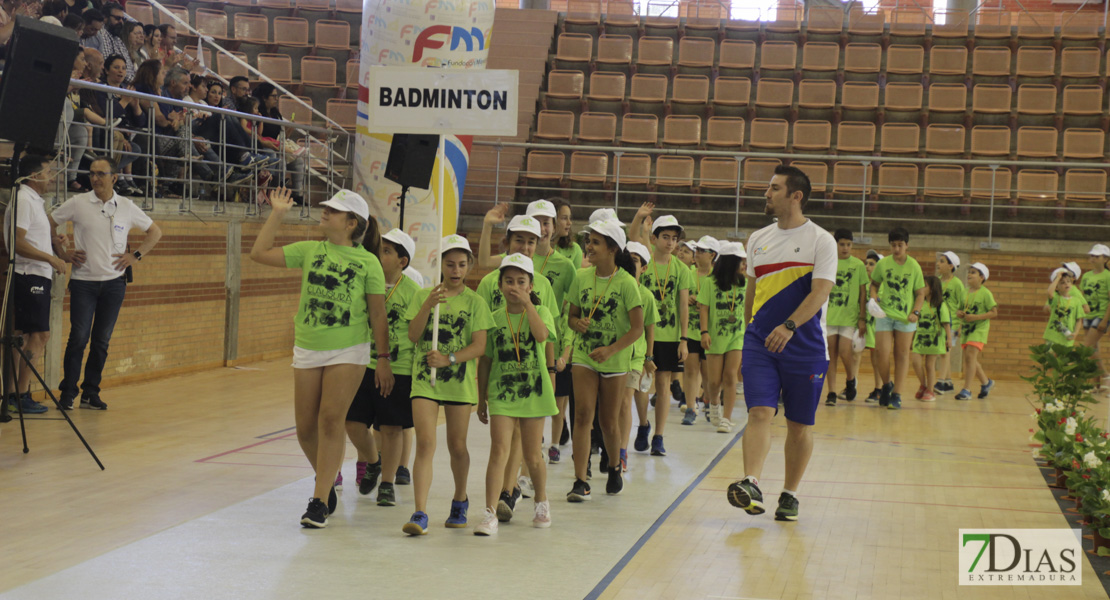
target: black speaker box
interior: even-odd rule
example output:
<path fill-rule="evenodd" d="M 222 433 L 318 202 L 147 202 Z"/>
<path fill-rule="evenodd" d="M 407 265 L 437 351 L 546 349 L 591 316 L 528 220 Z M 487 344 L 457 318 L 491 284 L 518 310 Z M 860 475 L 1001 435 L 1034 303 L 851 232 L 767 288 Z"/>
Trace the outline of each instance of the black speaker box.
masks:
<path fill-rule="evenodd" d="M 75 31 L 17 15 L 13 33 L 8 45 L 6 62 L 0 86 L 0 138 L 19 143 L 27 143 L 31 149 L 46 152 L 52 152 L 77 51 L 79 46 Z"/>
<path fill-rule="evenodd" d="M 439 135 L 394 134 L 384 174 L 386 178 L 404 187 L 410 187 L 422 189 L 429 189 L 430 180 L 439 144 Z"/>

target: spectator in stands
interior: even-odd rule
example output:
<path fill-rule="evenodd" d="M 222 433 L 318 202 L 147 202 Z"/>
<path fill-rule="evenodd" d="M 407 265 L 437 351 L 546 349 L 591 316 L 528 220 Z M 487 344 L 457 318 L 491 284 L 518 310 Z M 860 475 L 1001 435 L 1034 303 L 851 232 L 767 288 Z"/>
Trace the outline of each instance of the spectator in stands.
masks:
<path fill-rule="evenodd" d="M 201 123 L 199 129 L 194 129 L 194 133 L 210 141 L 219 142 L 221 138 L 220 123 L 224 122 L 224 129 L 223 134 L 227 144 L 226 154 L 227 162 L 237 163 L 244 169 L 253 165 L 263 165 L 269 162 L 269 158 L 261 154 L 253 155 L 249 152 L 251 138 L 238 119 L 225 115 L 215 115 Z M 210 79 L 206 81 L 207 87 L 206 102 L 210 107 L 226 108 L 223 83 L 216 79 Z M 247 171 L 239 171 L 237 182 L 251 177 Z"/>
<path fill-rule="evenodd" d="M 65 105 L 65 113 L 70 150 L 66 173 L 68 190 L 72 192 L 84 192 L 89 190 L 77 181 L 77 170 L 91 139 L 91 129 L 85 119 L 84 112 L 85 107 L 80 92 L 77 88 L 70 87 L 67 94 L 67 101 Z M 86 54 L 95 50 L 79 48 L 74 61 L 74 65 L 71 75 L 71 79 L 82 79 L 87 69 Z"/>
<path fill-rule="evenodd" d="M 64 0 L 47 0 L 42 3 L 41 14 L 41 18 L 52 17 L 62 22 L 69 13 L 69 7 Z"/>
<path fill-rule="evenodd" d="M 151 24 L 143 25 L 144 39 L 144 45 L 139 51 L 140 57 L 144 60 L 156 59 L 162 62 L 165 58 L 165 52 L 161 45 L 162 35 L 157 26 Z"/>
<path fill-rule="evenodd" d="M 240 104 L 251 92 L 249 81 L 245 76 L 235 76 L 229 81 L 228 88 L 228 93 L 221 103 L 221 107 L 230 110 L 241 110 Z"/>
<path fill-rule="evenodd" d="M 292 178 L 289 187 L 293 192 L 294 200 L 299 203 L 303 203 L 303 188 L 305 164 L 302 157 L 306 148 L 286 138 L 284 133 L 295 134 L 295 129 L 288 127 L 284 128 L 274 124 L 263 124 L 260 128 L 256 128 L 252 133 L 257 136 L 260 150 L 267 154 L 272 154 L 280 159 L 285 158 L 287 174 Z M 280 95 L 276 87 L 267 82 L 262 82 L 253 91 L 251 95 L 259 101 L 258 111 L 260 115 L 271 119 L 285 120 L 277 106 Z"/>
<path fill-rule="evenodd" d="M 70 14 L 82 15 L 84 11 L 97 8 L 100 4 L 99 0 L 95 1 L 91 0 L 63 0 L 67 6 Z"/>
<path fill-rule="evenodd" d="M 139 53 L 144 43 L 145 38 L 143 34 L 143 29 L 142 24 L 132 21 L 128 21 L 123 24 L 121 37 L 124 41 L 126 50 L 124 57 L 126 61 L 127 71 L 127 81 L 132 83 L 138 66 L 143 60 Z"/>
<path fill-rule="evenodd" d="M 19 15 L 26 16 L 33 19 L 39 19 L 41 12 L 41 3 L 34 0 L 0 0 L 0 59 L 4 59 L 3 48 L 9 40 L 14 29 L 15 23 L 14 16 Z"/>
<path fill-rule="evenodd" d="M 85 24 L 82 32 L 80 35 L 80 42 L 83 47 L 96 49 L 98 52 L 101 51 L 100 44 L 101 39 L 99 33 L 103 28 L 105 20 L 104 15 L 99 11 L 95 9 L 86 9 L 81 15 Z"/>
<path fill-rule="evenodd" d="M 116 55 L 124 56 L 128 54 L 126 45 L 120 37 L 123 33 L 123 25 L 125 21 L 125 11 L 119 3 L 109 2 L 103 6 L 102 11 L 106 19 L 105 26 L 98 31 L 97 36 L 98 40 L 95 44 L 91 43 L 86 44 L 86 47 L 93 47 L 100 51 L 105 57 Z"/>
<path fill-rule="evenodd" d="M 108 117 L 110 113 L 112 131 L 111 146 L 113 155 L 118 157 L 118 168 L 130 170 L 130 165 L 138 159 L 143 152 L 142 139 L 134 129 L 133 122 L 142 116 L 142 107 L 131 98 L 113 94 L 110 100 L 106 92 L 94 91 L 85 111 L 86 118 L 89 122 L 103 127 L 109 124 Z M 114 87 L 123 87 L 126 72 L 124 58 L 116 54 L 105 59 L 102 83 Z M 132 195 L 143 193 L 135 186 L 129 172 L 126 177 L 112 178 L 119 181 L 121 187 L 120 192 Z M 97 130 L 93 138 L 100 138 L 93 142 L 98 147 L 107 147 L 104 140 L 105 130 Z"/>
<path fill-rule="evenodd" d="M 162 236 L 160 229 L 135 203 L 113 191 L 119 176 L 114 162 L 104 157 L 96 157 L 89 168 L 93 192 L 71 197 L 51 214 L 52 229 L 59 224 L 73 223 L 76 249 L 70 258 L 75 266 L 69 283 L 70 299 L 70 331 L 64 355 L 60 404 L 65 408 L 71 408 L 80 391 L 82 408 L 103 410 L 108 407 L 100 398 L 100 385 L 110 340 L 125 294 L 128 271 L 152 250 Z M 133 227 L 147 232 L 141 243 L 133 253 L 129 247 L 128 234 Z M 83 354 L 91 339 L 91 346 L 84 370 L 84 379 L 79 389 Z"/>
<path fill-rule="evenodd" d="M 62 26 L 75 32 L 79 36 L 84 32 L 85 20 L 80 16 L 71 12 L 62 20 Z"/>
<path fill-rule="evenodd" d="M 159 26 L 159 30 L 162 35 L 162 48 L 165 56 L 164 62 L 167 67 L 180 66 L 190 71 L 195 69 L 199 66 L 199 62 L 176 48 L 177 36 L 176 29 L 172 24 L 165 23 Z"/>

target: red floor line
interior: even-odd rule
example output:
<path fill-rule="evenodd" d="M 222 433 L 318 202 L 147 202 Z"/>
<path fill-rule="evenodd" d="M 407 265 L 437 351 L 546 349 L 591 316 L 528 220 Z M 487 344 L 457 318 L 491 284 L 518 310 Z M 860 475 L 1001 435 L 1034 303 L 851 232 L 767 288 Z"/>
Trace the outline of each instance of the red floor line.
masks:
<path fill-rule="evenodd" d="M 251 463 L 233 462 L 209 461 L 203 464 L 224 465 L 246 466 L 259 467 L 293 468 L 297 469 L 311 469 L 311 465 L 283 465 L 263 464 Z"/>
<path fill-rule="evenodd" d="M 991 486 L 969 485 L 958 485 L 946 484 L 939 486 L 934 483 L 906 483 L 884 482 L 828 481 L 814 480 L 802 480 L 805 483 L 864 485 L 904 486 L 917 487 L 971 488 L 978 489 L 1001 489 L 1024 490 L 1042 490 L 1045 486 Z M 737 478 L 733 476 L 708 476 L 707 479 L 720 479 L 733 481 Z M 769 478 L 764 478 L 759 481 L 783 481 L 783 479 Z"/>
<path fill-rule="evenodd" d="M 280 437 L 271 438 L 221 453 L 197 460 L 194 462 L 205 462 L 215 458 L 221 457 L 272 442 L 273 441 L 283 439 L 291 436 L 295 436 L 296 432 L 291 432 Z"/>
<path fill-rule="evenodd" d="M 801 499 L 820 499 L 841 500 L 859 502 L 890 503 L 912 505 L 941 507 L 948 508 L 966 508 L 980 510 L 1020 512 L 1043 514 L 1060 514 L 1060 511 L 1044 511 L 1025 509 L 1020 509 L 966 505 L 961 505 L 890 500 L 839 497 L 802 495 Z M 725 492 L 727 489 L 718 489 L 700 488 L 699 491 L 720 492 Z"/>
<path fill-rule="evenodd" d="M 243 451 L 239 451 L 238 454 L 258 455 L 273 456 L 305 457 L 303 453 L 275 453 L 259 452 Z"/>

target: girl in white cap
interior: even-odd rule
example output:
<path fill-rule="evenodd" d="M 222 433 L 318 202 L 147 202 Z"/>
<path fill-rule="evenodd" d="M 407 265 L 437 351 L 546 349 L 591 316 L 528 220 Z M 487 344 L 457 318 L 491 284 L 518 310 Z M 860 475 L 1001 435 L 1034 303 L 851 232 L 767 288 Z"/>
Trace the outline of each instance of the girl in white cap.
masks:
<path fill-rule="evenodd" d="M 344 419 L 371 357 L 371 327 L 377 348 L 388 348 L 388 330 L 385 306 L 384 272 L 378 259 L 359 244 L 372 223 L 376 235 L 376 221 L 370 217 L 366 200 L 353 192 L 344 189 L 322 204 L 320 227 L 326 239 L 298 242 L 274 249 L 274 239 L 286 213 L 294 204 L 290 190 L 281 187 L 271 194 L 272 211 L 251 249 L 251 259 L 264 265 L 302 269 L 302 285 L 299 308 L 295 319 L 294 374 L 295 419 L 298 442 L 316 473 L 315 490 L 301 521 L 304 527 L 323 528 L 336 507 L 337 495 L 332 487 L 344 455 Z M 390 393 L 394 384 L 388 351 L 379 354 L 375 385 L 384 396 Z"/>
<path fill-rule="evenodd" d="M 977 378 L 981 384 L 978 398 L 985 399 L 994 385 L 994 381 L 988 378 L 979 361 L 979 357 L 984 349 L 988 339 L 991 319 L 998 316 L 997 304 L 991 292 L 984 284 L 990 276 L 988 267 L 979 261 L 968 267 L 968 293 L 964 307 L 955 314 L 962 322 L 960 338 L 964 359 L 964 386 L 954 399 L 963 401 L 971 399 L 971 385 Z"/>
<path fill-rule="evenodd" d="M 707 381 L 706 351 L 702 346 L 699 331 L 703 329 L 697 302 L 698 291 L 703 280 L 711 275 L 720 245 L 719 240 L 707 235 L 694 242 L 694 262 L 691 266 L 691 274 L 693 287 L 688 297 L 688 326 L 686 338 L 682 341 L 687 345 L 687 356 L 683 366 L 683 378 L 682 387 L 696 399 L 692 402 L 688 402 L 682 422 L 683 425 L 693 425 L 697 417 L 697 403 L 703 398 L 699 395 Z M 708 404 L 705 409 L 705 417 L 707 421 L 712 421 Z"/>
<path fill-rule="evenodd" d="M 632 346 L 643 333 L 643 315 L 642 302 L 631 259 L 626 249 L 625 234 L 617 222 L 612 220 L 590 223 L 586 252 L 592 266 L 579 271 L 568 294 L 570 327 L 576 334 L 573 356 L 573 373 L 576 408 L 574 418 L 573 452 L 576 480 L 566 498 L 572 503 L 591 499 L 590 485 L 586 483 L 590 452 L 590 437 L 595 411 L 600 404 L 600 420 L 609 463 L 600 466 L 609 474 L 605 492 L 618 495 L 623 488 L 619 451 L 621 440 L 619 417 L 627 374 L 631 367 Z"/>
<path fill-rule="evenodd" d="M 731 420 L 736 398 L 737 373 L 740 365 L 745 331 L 744 310 L 746 255 L 742 244 L 735 242 L 726 242 L 720 245 L 720 251 L 711 276 L 702 278 L 697 299 L 700 322 L 700 344 L 705 351 L 708 375 L 706 394 L 709 404 L 710 420 L 719 433 L 730 433 L 732 429 Z"/>
<path fill-rule="evenodd" d="M 555 415 L 553 352 L 548 342 L 555 337 L 555 321 L 549 310 L 539 304 L 539 298 L 533 293 L 534 267 L 530 258 L 522 254 L 511 254 L 503 259 L 498 273 L 500 289 L 506 304 L 492 313 L 493 327 L 488 331 L 485 353 L 478 362 L 478 417 L 481 422 L 490 425 L 491 446 L 485 481 L 485 510 L 481 521 L 475 530 L 475 535 L 488 536 L 497 533 L 499 521 L 508 521 L 512 515 L 503 486 L 503 475 L 509 460 L 515 431 L 519 429 L 519 435 L 534 489 L 534 511 L 533 526 L 543 528 L 550 527 L 550 508 L 546 492 L 546 469 L 542 454 L 543 429 L 546 417 Z"/>
<path fill-rule="evenodd" d="M 960 266 L 960 260 L 957 254 L 951 250 L 938 254 L 935 266 L 935 274 L 941 281 L 944 301 L 952 318 L 952 329 L 951 344 L 937 360 L 937 381 L 932 390 L 937 394 L 954 391 L 954 385 L 950 377 L 951 371 L 951 348 L 954 348 L 959 338 L 961 321 L 954 316 L 965 304 L 967 292 L 964 284 L 955 274 L 956 269 Z"/>
<path fill-rule="evenodd" d="M 472 407 L 478 403 L 476 368 L 478 359 L 486 350 L 487 330 L 494 325 L 485 300 L 466 286 L 465 279 L 474 263 L 469 241 L 458 235 L 448 235 L 441 240 L 441 262 L 442 284 L 415 292 L 404 317 L 409 321 L 408 338 L 415 344 L 412 377 L 412 408 L 416 440 L 416 454 L 413 470 L 415 511 L 402 529 L 408 535 L 424 535 L 428 530 L 427 500 L 432 478 L 432 463 L 436 447 L 437 423 L 441 405 L 445 416 L 447 441 L 455 487 L 449 516 L 445 523 L 447 528 L 464 528 L 467 524 L 468 497 L 466 489 L 470 463 L 466 440 Z M 434 310 L 439 304 L 438 347 L 433 350 Z"/>
<path fill-rule="evenodd" d="M 1079 286 L 1088 304 L 1090 311 L 1082 318 L 1083 333 L 1079 340 L 1082 344 L 1096 349 L 1094 356 L 1098 362 L 1100 370 L 1105 372 L 1098 347 L 1102 335 L 1106 333 L 1108 324 L 1110 324 L 1110 269 L 1107 269 L 1107 263 L 1110 258 L 1110 248 L 1102 244 L 1095 244 L 1089 252 L 1090 269 L 1080 279 Z M 1109 376 L 1103 375 L 1103 382 Z"/>
<path fill-rule="evenodd" d="M 622 437 L 620 456 L 622 471 L 627 472 L 627 451 L 631 430 L 631 407 L 634 399 L 637 407 L 639 424 L 634 446 L 637 451 L 644 452 L 649 448 L 650 423 L 648 419 L 649 393 L 655 372 L 654 355 L 654 327 L 659 318 L 654 296 L 642 283 L 637 283 L 643 305 L 644 323 L 644 333 L 634 344 L 630 372 L 626 382 L 626 394 L 622 408 L 620 426 Z M 626 247 L 633 261 L 637 280 L 651 260 L 650 250 L 645 246 L 637 242 L 628 242 Z"/>
<path fill-rule="evenodd" d="M 582 248 L 574 239 L 573 228 L 573 222 L 571 216 L 571 206 L 566 200 L 559 198 L 550 200 L 556 207 L 557 215 L 554 239 L 555 250 L 570 260 L 577 269 L 585 266 L 584 255 Z"/>

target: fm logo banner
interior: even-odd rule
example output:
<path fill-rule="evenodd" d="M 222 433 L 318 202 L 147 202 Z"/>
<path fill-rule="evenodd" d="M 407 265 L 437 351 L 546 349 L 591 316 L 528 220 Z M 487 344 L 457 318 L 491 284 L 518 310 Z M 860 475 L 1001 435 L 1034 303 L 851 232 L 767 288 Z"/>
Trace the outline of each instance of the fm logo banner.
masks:
<path fill-rule="evenodd" d="M 393 133 L 515 136 L 517 131 L 518 72 L 514 70 L 467 70 L 380 67 L 369 69 L 367 80 L 367 128 L 370 133 Z"/>

